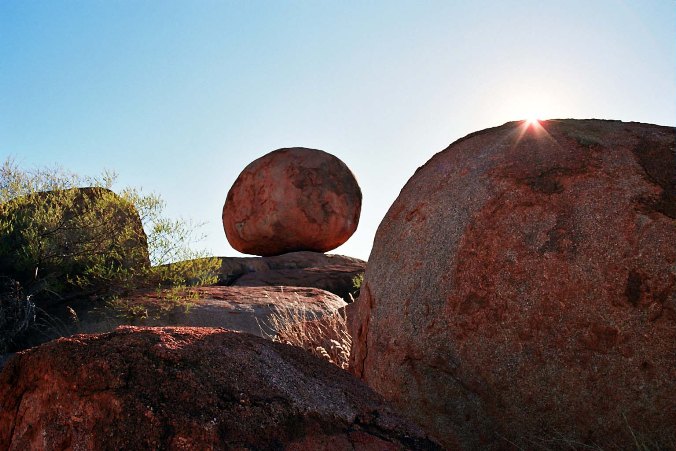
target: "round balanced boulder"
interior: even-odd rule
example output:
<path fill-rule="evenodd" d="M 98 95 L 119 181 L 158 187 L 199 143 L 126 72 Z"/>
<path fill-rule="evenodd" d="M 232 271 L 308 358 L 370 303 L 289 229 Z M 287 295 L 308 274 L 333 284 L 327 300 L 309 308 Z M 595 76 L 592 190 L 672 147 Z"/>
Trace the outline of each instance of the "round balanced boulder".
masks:
<path fill-rule="evenodd" d="M 675 128 L 644 124 L 594 120 L 552 120 L 539 124 L 511 123 L 469 135 L 433 157 L 409 180 L 379 226 L 358 301 L 349 320 L 353 342 L 351 370 L 422 425 L 446 447 L 468 449 L 557 449 L 565 447 L 619 449 L 639 441 L 657 449 L 673 447 L 676 430 L 676 137 Z"/>
<path fill-rule="evenodd" d="M 233 248 L 244 253 L 265 256 L 271 256 L 296 251 L 310 251 L 325 252 L 333 249 L 344 243 L 356 230 L 360 216 L 362 194 L 355 177 L 346 165 L 335 156 L 320 150 L 301 148 L 287 148 L 274 151 L 254 161 L 246 167 L 238 177 L 228 193 L 222 216 L 226 237 Z"/>

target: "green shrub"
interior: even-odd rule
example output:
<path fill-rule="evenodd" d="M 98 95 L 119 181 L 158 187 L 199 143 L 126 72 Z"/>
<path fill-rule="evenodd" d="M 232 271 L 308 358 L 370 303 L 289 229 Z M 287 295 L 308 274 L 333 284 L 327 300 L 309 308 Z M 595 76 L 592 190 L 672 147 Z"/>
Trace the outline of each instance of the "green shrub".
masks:
<path fill-rule="evenodd" d="M 22 170 L 11 160 L 6 160 L 0 169 L 0 272 L 11 275 L 40 303 L 60 302 L 71 297 L 111 298 L 139 288 L 213 283 L 219 264 L 218 259 L 204 258 L 204 253 L 192 250 L 191 246 L 198 238 L 193 235 L 194 225 L 186 221 L 168 219 L 163 216 L 164 203 L 158 195 L 144 195 L 136 189 L 126 188 L 119 195 L 110 190 L 115 179 L 115 174 L 103 173 L 99 178 L 87 178 L 59 169 Z"/>
<path fill-rule="evenodd" d="M 30 299 L 21 289 L 17 281 L 8 278 L 0 276 L 0 355 L 6 353 L 14 341 L 30 330 L 35 321 L 35 306 Z"/>
<path fill-rule="evenodd" d="M 352 283 L 354 288 L 358 290 L 360 289 L 363 283 L 364 277 L 364 273 L 361 273 L 352 278 Z"/>
<path fill-rule="evenodd" d="M 81 295 L 104 291 L 121 291 L 133 285 L 135 276 L 142 274 L 150 266 L 145 235 L 140 221 L 132 205 L 109 190 L 97 187 L 83 189 L 71 188 L 30 194 L 14 198 L 0 205 L 0 266 L 4 272 L 10 274 L 39 299 L 60 299 L 68 295 Z"/>
<path fill-rule="evenodd" d="M 350 293 L 349 294 L 351 300 L 353 303 L 355 299 L 359 297 L 360 291 L 363 284 L 364 278 L 364 274 L 363 272 L 358 274 L 352 278 L 352 283 L 354 290 Z"/>

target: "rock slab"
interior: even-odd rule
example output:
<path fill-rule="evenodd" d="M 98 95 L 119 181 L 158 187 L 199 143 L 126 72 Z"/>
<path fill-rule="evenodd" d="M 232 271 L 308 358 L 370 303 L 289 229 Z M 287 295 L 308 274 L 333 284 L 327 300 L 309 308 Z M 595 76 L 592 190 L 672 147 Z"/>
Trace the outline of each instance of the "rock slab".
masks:
<path fill-rule="evenodd" d="M 143 328 L 125 327 L 104 335 L 81 335 L 48 343 L 15 356 L 0 375 L 0 448 L 10 450 L 45 449 L 115 450 L 120 449 L 157 449 L 180 450 L 204 449 L 369 450 L 440 449 L 415 426 L 392 411 L 379 396 L 349 374 L 296 348 L 245 334 L 206 328 Z"/>
<path fill-rule="evenodd" d="M 614 449 L 633 443 L 633 435 L 657 448 L 673 446 L 676 426 L 676 149 L 674 128 L 646 124 L 593 120 L 552 120 L 528 127 L 525 123 L 511 123 L 469 135 L 433 157 L 411 177 L 379 226 L 355 314 L 348 318 L 353 339 L 352 371 L 409 415 L 447 447 L 457 438 L 464 449 L 501 449 L 511 442 L 525 449 L 566 447 L 572 444 Z"/>
<path fill-rule="evenodd" d="M 277 333 L 270 325 L 270 316 L 279 311 L 301 309 L 311 318 L 320 318 L 326 314 L 335 312 L 347 304 L 334 294 L 319 289 L 298 287 L 230 287 L 214 286 L 212 287 L 199 287 L 192 290 L 197 298 L 187 312 L 181 306 L 169 314 L 157 319 L 148 319 L 147 324 L 154 326 L 179 326 L 218 327 L 257 335 Z M 150 309 L 153 303 L 164 302 L 155 294 L 150 296 L 142 296 L 137 299 L 140 304 L 147 304 Z"/>
<path fill-rule="evenodd" d="M 36 334 L 16 350 L 37 345 L 58 337 L 78 333 L 96 333 L 109 332 L 121 325 L 158 326 L 217 327 L 261 336 L 277 334 L 269 319 L 278 312 L 302 310 L 310 318 L 322 318 L 325 314 L 335 312 L 347 304 L 334 294 L 319 289 L 298 287 L 248 287 L 211 286 L 191 288 L 184 293 L 172 293 L 169 289 L 135 294 L 118 299 L 126 307 L 118 311 L 100 307 L 92 309 L 90 303 L 85 301 L 69 304 L 77 316 L 74 323 L 69 309 L 51 310 L 53 327 L 43 329 L 41 334 Z M 124 311 L 136 313 L 124 315 Z"/>
<path fill-rule="evenodd" d="M 344 243 L 356 230 L 360 215 L 362 195 L 358 184 L 349 168 L 335 156 L 320 150 L 301 148 L 285 148 L 273 151 L 254 161 L 244 169 L 228 192 L 223 209 L 222 219 L 226 237 L 233 248 L 247 254 L 270 256 L 296 251 L 310 251 L 325 252 L 333 249 Z"/>
<path fill-rule="evenodd" d="M 338 295 L 346 302 L 352 302 L 352 296 L 357 297 L 358 289 L 354 287 L 354 278 L 365 272 L 366 262 L 356 258 L 315 252 L 304 251 L 293 252 L 271 257 L 221 257 L 221 268 L 218 276 L 219 284 L 233 286 L 267 286 L 310 287 L 322 289 Z"/>
<path fill-rule="evenodd" d="M 357 290 L 353 283 L 353 278 L 365 271 L 364 266 L 357 264 L 353 265 L 331 265 L 299 269 L 275 270 L 264 271 L 245 274 L 234 282 L 234 286 L 248 286 L 252 287 L 275 286 L 308 287 L 316 287 L 336 294 L 348 303 L 352 301 L 351 295 Z"/>

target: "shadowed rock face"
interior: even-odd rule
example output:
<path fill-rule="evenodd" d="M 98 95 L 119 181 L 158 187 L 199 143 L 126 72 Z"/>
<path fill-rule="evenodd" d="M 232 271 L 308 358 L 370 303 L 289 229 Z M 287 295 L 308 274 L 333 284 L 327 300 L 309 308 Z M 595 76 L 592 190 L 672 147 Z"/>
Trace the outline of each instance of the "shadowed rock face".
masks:
<path fill-rule="evenodd" d="M 352 265 L 341 265 L 304 268 L 300 269 L 272 270 L 245 274 L 233 283 L 237 286 L 277 286 L 306 287 L 317 287 L 329 291 L 338 295 L 347 302 L 351 302 L 351 295 L 356 289 L 353 284 L 353 278 L 365 271 L 364 265 L 354 264 Z"/>
<path fill-rule="evenodd" d="M 270 326 L 270 316 L 278 310 L 301 308 L 310 317 L 319 318 L 328 313 L 332 313 L 346 305 L 344 301 L 332 293 L 313 288 L 289 287 L 200 287 L 193 289 L 197 298 L 187 313 L 183 307 L 177 308 L 171 313 L 161 318 L 148 320 L 147 324 L 154 326 L 180 326 L 217 327 L 259 335 L 277 333 Z M 133 300 L 141 304 L 146 304 L 151 308 L 153 303 L 167 302 L 154 295 L 139 296 Z"/>
<path fill-rule="evenodd" d="M 350 295 L 357 296 L 358 290 L 354 286 L 354 278 L 365 271 L 366 262 L 357 258 L 313 252 L 304 251 L 302 252 L 293 252 L 271 257 L 221 257 L 221 268 L 218 276 L 220 285 L 251 286 L 272 286 L 313 287 L 328 291 L 337 295 L 347 302 L 353 301 Z"/>
<path fill-rule="evenodd" d="M 120 325 L 220 327 L 260 335 L 262 326 L 265 333 L 275 333 L 269 326 L 270 315 L 277 310 L 302 305 L 309 317 L 320 317 L 327 312 L 342 308 L 355 292 L 352 279 L 364 271 L 366 262 L 350 257 L 312 252 L 295 252 L 272 257 L 221 257 L 222 264 L 218 275 L 219 283 L 230 286 L 219 286 L 191 288 L 188 293 L 178 293 L 192 305 L 187 312 L 184 301 L 172 308 L 171 290 L 148 291 L 142 290 L 119 299 L 137 312 L 133 317 L 120 316 L 118 312 L 99 304 L 93 304 L 88 298 L 72 299 L 66 304 L 55 306 L 48 311 L 48 320 L 41 324 L 40 331 L 26 336 L 11 347 L 12 352 L 41 344 L 52 339 L 77 333 L 94 333 L 109 332 Z"/>
<path fill-rule="evenodd" d="M 676 224 L 676 161 L 674 128 L 644 124 L 593 120 L 554 120 L 526 129 L 522 123 L 511 123 L 467 136 L 432 158 L 411 177 L 379 226 L 355 313 L 349 319 L 353 339 L 352 370 L 372 387 L 409 414 L 448 447 L 457 436 L 465 449 L 499 448 L 509 441 L 530 449 L 538 443 L 557 448 L 571 443 L 621 447 L 633 442 L 632 431 L 658 447 L 673 443 L 676 421 Z"/>
<path fill-rule="evenodd" d="M 142 328 L 125 327 L 105 335 L 83 335 L 55 341 L 19 354 L 12 359 L 0 376 L 0 448 L 12 450 L 77 448 L 82 450 L 147 449 L 187 450 L 200 449 L 375 450 L 440 449 L 417 428 L 390 410 L 378 395 L 347 373 L 298 349 L 252 336 L 218 329 L 188 328 Z"/>
<path fill-rule="evenodd" d="M 279 311 L 302 309 L 309 318 L 320 318 L 325 314 L 334 312 L 347 304 L 334 294 L 316 288 L 288 287 L 239 287 L 211 286 L 191 288 L 188 294 L 180 293 L 185 299 L 172 305 L 170 290 L 135 294 L 119 299 L 138 313 L 132 317 L 121 316 L 111 309 L 102 307 L 92 309 L 90 303 L 84 301 L 70 304 L 77 315 L 77 322 L 73 323 L 68 310 L 58 311 L 54 310 L 53 328 L 42 330 L 42 334 L 34 334 L 19 349 L 37 345 L 58 337 L 78 333 L 94 333 L 109 332 L 121 325 L 213 327 L 218 327 L 258 335 L 274 335 L 277 331 L 272 327 L 270 316 Z M 187 302 L 191 306 L 186 309 Z"/>
<path fill-rule="evenodd" d="M 303 148 L 288 148 L 274 151 L 254 161 L 243 170 L 229 191 L 224 205 L 222 218 L 226 236 L 232 247 L 241 252 L 264 256 L 271 256 L 289 252 L 304 250 L 322 252 L 332 250 L 346 241 L 357 228 L 361 206 L 361 191 L 353 175 L 344 163 L 334 156 L 323 151 Z"/>

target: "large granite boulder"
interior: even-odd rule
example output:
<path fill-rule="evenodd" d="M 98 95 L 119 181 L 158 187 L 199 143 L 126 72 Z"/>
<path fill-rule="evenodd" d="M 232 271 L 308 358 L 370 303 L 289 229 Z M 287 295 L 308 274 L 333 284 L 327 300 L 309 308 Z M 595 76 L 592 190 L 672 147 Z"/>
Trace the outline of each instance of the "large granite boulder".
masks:
<path fill-rule="evenodd" d="M 626 447 L 636 439 L 657 448 L 673 446 L 676 429 L 676 148 L 674 127 L 595 120 L 551 120 L 541 124 L 511 123 L 469 135 L 431 158 L 407 183 L 379 226 L 355 314 L 348 318 L 353 339 L 352 369 L 358 376 L 416 420 L 450 448 L 457 438 L 464 449 L 502 449 L 511 443 L 525 449 L 593 446 L 610 449 Z"/>
<path fill-rule="evenodd" d="M 157 449 L 180 450 L 206 449 L 367 450 L 440 449 L 415 426 L 391 410 L 378 395 L 348 373 L 299 349 L 246 334 L 206 328 L 144 328 L 125 327 L 105 335 L 82 335 L 55 341 L 19 354 L 11 360 L 0 375 L 0 448 L 10 450 L 45 449 L 111 450 L 126 449 Z"/>
<path fill-rule="evenodd" d="M 351 171 L 342 161 L 330 154 L 320 150 L 301 148 L 285 148 L 271 152 L 249 164 L 238 177 L 228 193 L 223 209 L 222 219 L 226 236 L 232 247 L 243 253 L 268 256 L 303 250 L 322 252 L 332 250 L 345 242 L 357 228 L 361 207 L 361 190 Z"/>

